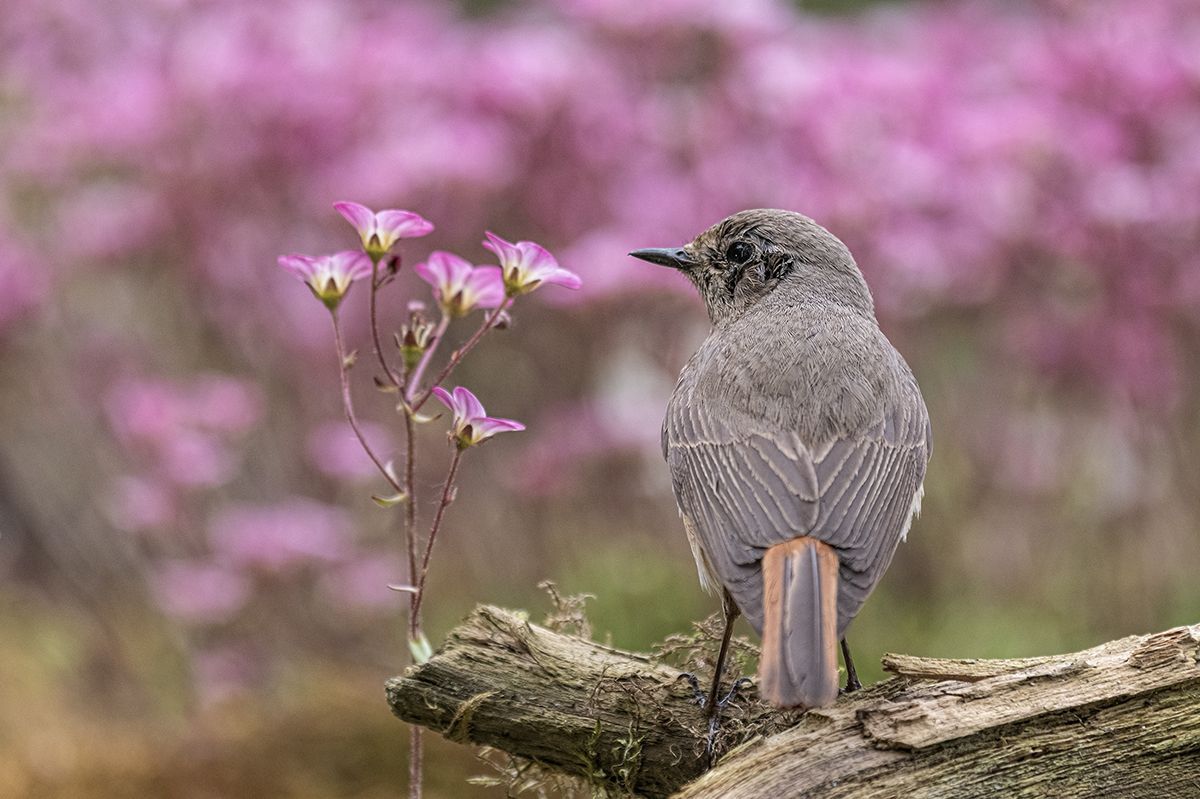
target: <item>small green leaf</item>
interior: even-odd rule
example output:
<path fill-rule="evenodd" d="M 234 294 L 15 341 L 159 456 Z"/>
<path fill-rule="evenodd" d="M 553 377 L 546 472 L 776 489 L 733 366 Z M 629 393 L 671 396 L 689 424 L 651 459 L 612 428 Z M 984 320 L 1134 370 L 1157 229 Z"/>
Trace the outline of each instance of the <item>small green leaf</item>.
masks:
<path fill-rule="evenodd" d="M 371 495 L 371 499 L 382 508 L 391 508 L 401 504 L 407 501 L 408 497 L 406 493 L 398 493 L 388 496 Z"/>
<path fill-rule="evenodd" d="M 376 375 L 373 379 L 376 389 L 384 393 L 398 393 L 398 388 L 389 381 L 385 381 Z"/>
<path fill-rule="evenodd" d="M 427 663 L 431 658 L 433 653 L 432 648 L 425 634 L 422 631 L 417 638 L 409 638 L 409 644 L 410 652 L 415 664 L 419 665 Z"/>

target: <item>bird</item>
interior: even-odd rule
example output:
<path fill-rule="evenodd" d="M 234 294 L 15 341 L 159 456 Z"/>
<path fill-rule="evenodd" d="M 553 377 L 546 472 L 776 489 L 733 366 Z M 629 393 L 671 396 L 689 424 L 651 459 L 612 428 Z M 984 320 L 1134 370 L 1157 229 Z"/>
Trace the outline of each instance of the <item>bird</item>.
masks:
<path fill-rule="evenodd" d="M 760 696 L 776 707 L 809 709 L 831 705 L 841 692 L 837 660 L 839 644 L 847 667 L 847 691 L 861 688 L 846 640 L 847 628 L 879 581 L 920 510 L 932 441 L 928 411 L 912 370 L 879 328 L 872 295 L 847 245 L 808 216 L 781 209 L 750 209 L 731 215 L 680 247 L 638 249 L 629 255 L 680 271 L 699 291 L 712 326 L 707 337 L 682 370 L 665 412 L 660 444 L 703 589 L 721 594 L 725 626 L 707 703 L 711 735 L 720 713 L 719 689 L 734 622 L 740 613 L 762 639 L 757 682 Z"/>

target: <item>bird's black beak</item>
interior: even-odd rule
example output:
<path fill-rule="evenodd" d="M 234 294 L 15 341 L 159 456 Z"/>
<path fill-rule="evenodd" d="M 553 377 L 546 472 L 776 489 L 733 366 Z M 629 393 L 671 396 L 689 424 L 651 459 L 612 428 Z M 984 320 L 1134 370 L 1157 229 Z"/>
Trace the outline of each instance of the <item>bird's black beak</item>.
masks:
<path fill-rule="evenodd" d="M 646 248 L 630 252 L 629 255 L 648 262 L 685 271 L 690 270 L 696 263 L 683 248 Z"/>

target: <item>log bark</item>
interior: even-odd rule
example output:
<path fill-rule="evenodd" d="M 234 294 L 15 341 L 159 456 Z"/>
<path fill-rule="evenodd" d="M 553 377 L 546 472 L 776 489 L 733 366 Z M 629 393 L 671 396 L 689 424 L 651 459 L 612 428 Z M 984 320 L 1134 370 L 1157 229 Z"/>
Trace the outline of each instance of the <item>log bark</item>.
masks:
<path fill-rule="evenodd" d="M 807 712 L 775 711 L 758 702 L 751 687 L 726 707 L 715 766 L 707 771 L 704 741 L 706 722 L 689 683 L 678 670 L 654 660 L 530 624 L 521 614 L 482 606 L 453 631 L 435 657 L 387 683 L 388 704 L 400 719 L 433 729 L 455 741 L 487 745 L 578 777 L 616 793 L 687 799 L 815 797 L 1066 797 L 1200 797 L 1200 625 L 1118 640 L 1075 654 L 1012 660 L 944 660 L 887 654 L 883 664 L 895 677 L 840 699 L 831 707 Z"/>

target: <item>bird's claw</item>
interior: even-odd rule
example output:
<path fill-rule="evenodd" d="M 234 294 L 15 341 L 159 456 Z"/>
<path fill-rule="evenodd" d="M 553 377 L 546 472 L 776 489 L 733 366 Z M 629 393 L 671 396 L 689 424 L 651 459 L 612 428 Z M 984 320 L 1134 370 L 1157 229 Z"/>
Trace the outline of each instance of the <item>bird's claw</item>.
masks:
<path fill-rule="evenodd" d="M 693 699 L 702 709 L 707 705 L 707 699 L 705 694 L 702 690 L 698 679 L 695 675 L 689 672 L 683 672 L 675 680 L 676 683 L 682 680 L 687 681 L 693 692 Z"/>
<path fill-rule="evenodd" d="M 752 680 L 748 677 L 738 677 L 732 684 L 728 692 L 718 703 L 718 708 L 723 708 L 732 700 L 741 688 L 752 683 Z"/>
<path fill-rule="evenodd" d="M 715 748 L 717 735 L 720 729 L 720 712 L 738 693 L 742 687 L 753 682 L 749 677 L 738 677 L 731 685 L 727 693 L 715 702 L 715 706 L 709 712 L 707 734 L 705 738 L 705 760 L 711 766 L 715 755 Z M 700 700 L 701 708 L 707 704 L 707 698 L 701 696 Z"/>

